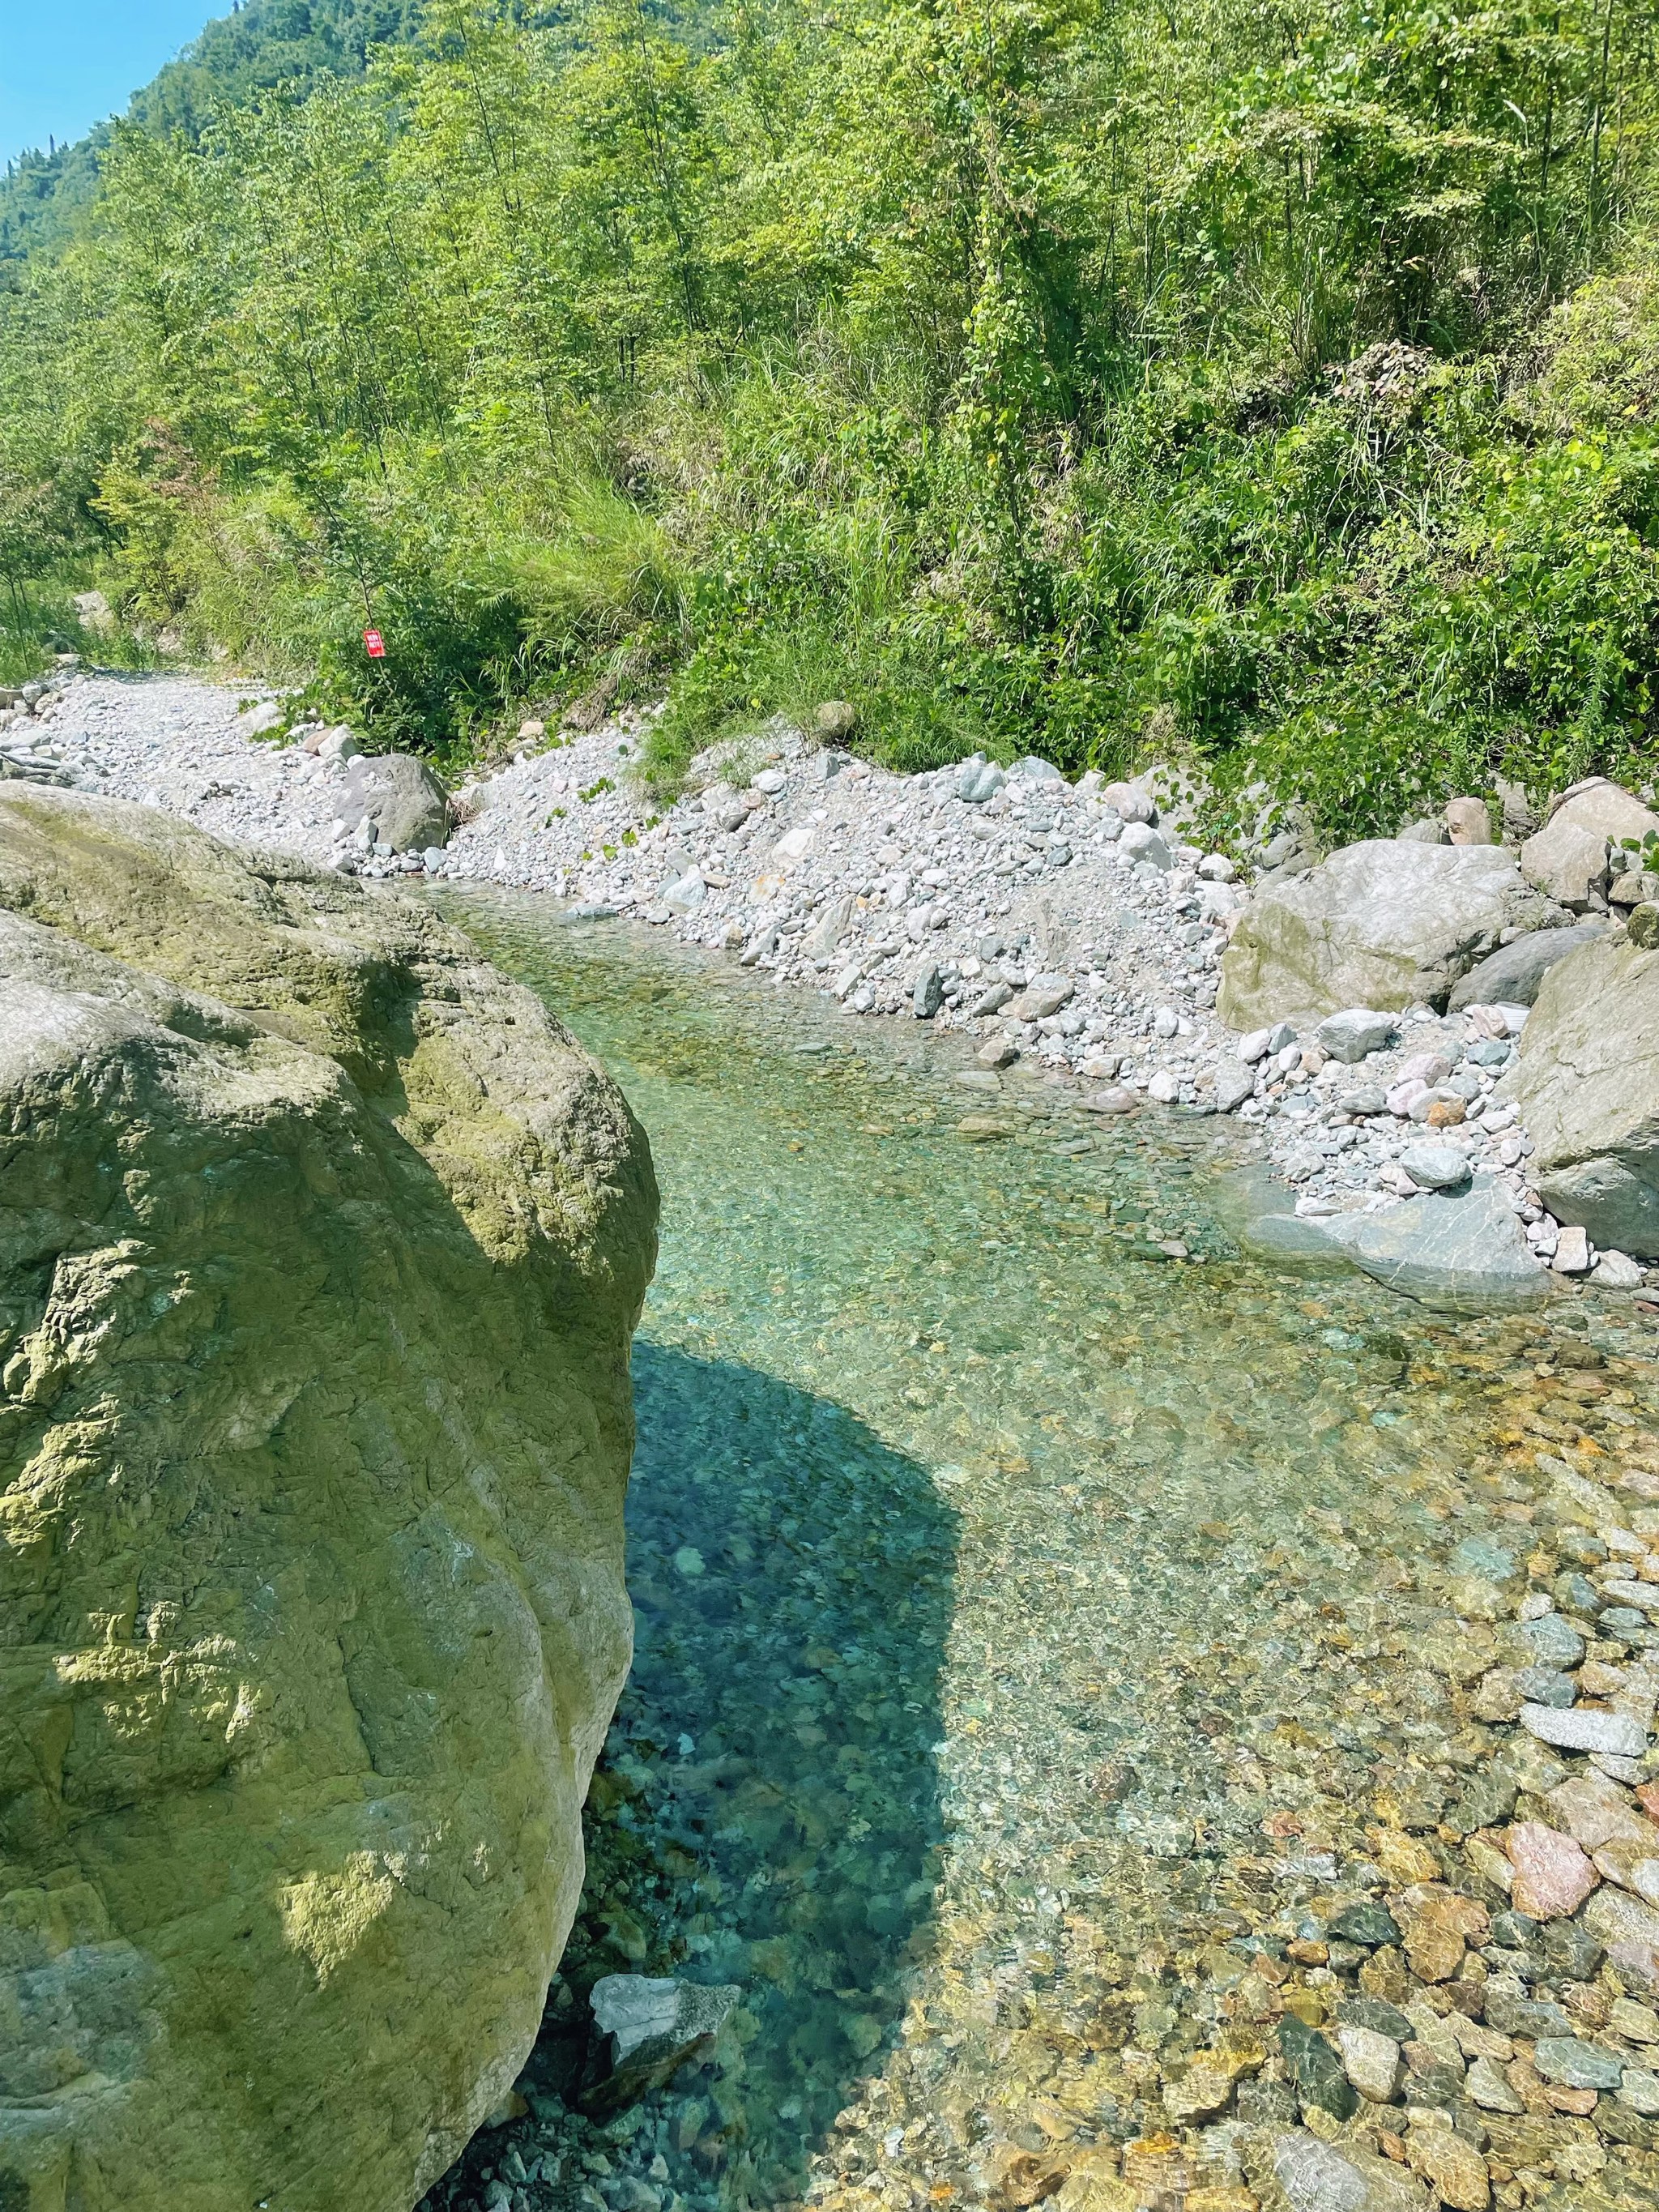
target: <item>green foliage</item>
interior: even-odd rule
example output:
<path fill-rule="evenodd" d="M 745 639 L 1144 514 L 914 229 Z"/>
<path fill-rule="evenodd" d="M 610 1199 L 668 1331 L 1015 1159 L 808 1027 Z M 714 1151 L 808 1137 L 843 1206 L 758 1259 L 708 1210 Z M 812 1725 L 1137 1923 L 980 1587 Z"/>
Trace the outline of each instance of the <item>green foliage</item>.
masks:
<path fill-rule="evenodd" d="M 429 0 L 414 39 L 293 70 L 303 90 L 269 92 L 272 0 L 219 108 L 180 92 L 173 136 L 134 121 L 112 132 L 86 235 L 0 301 L 0 549 L 26 574 L 102 561 L 137 620 L 301 680 L 392 741 L 464 750 L 526 696 L 667 690 L 650 758 L 665 781 L 715 734 L 847 696 L 872 751 L 910 768 L 985 749 L 1120 769 L 1171 746 L 1206 767 L 1220 826 L 1294 803 L 1329 834 L 1384 828 L 1455 786 L 1652 769 L 1659 546 L 1654 458 L 1659 266 L 1642 226 L 1652 215 L 1655 25 L 1633 2 L 1202 0 L 1179 16 L 1142 0 L 856 0 L 829 18 L 787 0 L 736 0 L 684 18 L 648 0 L 588 0 L 571 15 L 501 0 Z M 341 3 L 307 21 L 410 29 L 407 9 Z"/>
<path fill-rule="evenodd" d="M 422 13 L 420 0 L 246 0 L 232 14 L 213 21 L 131 101 L 127 119 L 153 136 L 197 137 L 215 111 L 283 86 L 302 95 L 325 77 L 361 76 L 371 47 L 412 39 Z M 106 123 L 74 144 L 22 155 L 0 183 L 0 260 L 35 252 L 58 250 L 70 240 L 96 195 L 112 127 Z"/>

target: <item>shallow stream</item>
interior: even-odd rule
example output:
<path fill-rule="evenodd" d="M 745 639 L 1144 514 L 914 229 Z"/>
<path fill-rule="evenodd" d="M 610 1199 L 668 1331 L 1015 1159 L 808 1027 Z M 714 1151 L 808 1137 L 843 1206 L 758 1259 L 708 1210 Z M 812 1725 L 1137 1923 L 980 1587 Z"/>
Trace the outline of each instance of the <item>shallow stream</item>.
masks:
<path fill-rule="evenodd" d="M 1160 2079 L 1213 2032 L 1232 1939 L 1330 1888 L 1391 1791 L 1451 1790 L 1480 1757 L 1413 1644 L 1435 1611 L 1421 1595 L 1458 1540 L 1531 1520 L 1533 1491 L 1508 1469 L 1503 1425 L 1555 1340 L 1620 1348 L 1632 1322 L 1577 1297 L 1544 1318 L 1443 1321 L 1358 1278 L 1310 1282 L 1239 1258 L 1216 1224 L 1216 1186 L 1238 1139 L 1224 1124 L 1152 1112 L 1100 1128 L 1038 1085 L 1000 1102 L 1007 1139 L 971 1142 L 956 1126 L 984 1103 L 951 1083 L 963 1049 L 912 1024 L 857 1023 L 620 925 L 560 926 L 542 901 L 496 895 L 443 901 L 504 966 L 537 987 L 617 1077 L 649 1132 L 664 1198 L 661 1263 L 635 1352 L 640 1437 L 629 1515 L 638 1651 L 592 1798 L 588 1889 L 532 2072 L 532 2121 L 508 2159 L 484 2136 L 437 2203 L 738 2206 L 1023 2197 L 1018 2171 L 1158 2127 Z M 573 2118 L 588 1985 L 613 1971 L 739 1985 L 715 2062 L 602 2129 Z M 1208 2180 L 1229 2179 L 1223 2129 Z"/>

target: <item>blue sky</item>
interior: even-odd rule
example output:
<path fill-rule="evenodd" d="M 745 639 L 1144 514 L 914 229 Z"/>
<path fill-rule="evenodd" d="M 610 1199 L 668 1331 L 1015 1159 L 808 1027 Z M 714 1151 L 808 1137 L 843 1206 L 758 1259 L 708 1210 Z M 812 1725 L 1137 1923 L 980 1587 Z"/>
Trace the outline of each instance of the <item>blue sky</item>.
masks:
<path fill-rule="evenodd" d="M 26 149 L 46 146 L 49 135 L 72 141 L 102 118 L 124 110 L 131 96 L 213 17 L 228 10 L 228 0 L 0 0 L 0 160 L 9 160 Z"/>

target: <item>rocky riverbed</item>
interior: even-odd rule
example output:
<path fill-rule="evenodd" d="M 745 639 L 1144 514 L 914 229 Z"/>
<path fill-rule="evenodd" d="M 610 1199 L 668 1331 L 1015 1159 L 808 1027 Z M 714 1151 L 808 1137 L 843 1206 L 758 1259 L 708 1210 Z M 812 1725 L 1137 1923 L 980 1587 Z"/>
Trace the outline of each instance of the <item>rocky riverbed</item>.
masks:
<path fill-rule="evenodd" d="M 793 986 L 827 994 L 845 1016 L 908 1014 L 962 1037 L 963 1100 L 994 1139 L 1016 1064 L 1106 1118 L 1151 1106 L 1237 1115 L 1291 1190 L 1304 1244 L 1386 1270 L 1406 1289 L 1449 1268 L 1477 1293 L 1519 1295 L 1547 1271 L 1638 1291 L 1659 1248 L 1659 1191 L 1596 1212 L 1565 1199 L 1553 1213 L 1518 1095 L 1517 1047 L 1534 1000 L 1559 957 L 1649 913 L 1659 878 L 1619 860 L 1618 835 L 1659 835 L 1659 817 L 1626 793 L 1573 799 L 1515 856 L 1496 844 L 1478 801 L 1316 864 L 1291 832 L 1277 833 L 1241 865 L 1187 840 L 1193 797 L 1160 772 L 1109 788 L 1092 774 L 1073 785 L 1038 759 L 896 777 L 843 750 L 835 709 L 815 735 L 780 726 L 703 758 L 688 793 L 661 814 L 636 770 L 646 718 L 628 714 L 587 732 L 527 723 L 512 759 L 447 799 L 416 762 L 365 762 L 350 732 L 289 720 L 281 700 L 180 678 L 128 679 L 65 670 L 0 735 L 0 769 L 58 775 L 167 807 L 224 836 L 285 848 L 356 873 L 544 890 L 587 913 L 621 913 Z M 1593 1130 L 1565 1164 L 1594 1182 L 1601 1158 Z M 1425 1191 L 1479 1202 L 1400 1210 Z"/>
<path fill-rule="evenodd" d="M 589 1819 L 590 1881 L 517 2119 L 484 2133 L 432 2199 L 433 2212 L 702 2212 L 805 2203 L 853 2212 L 957 2204 L 999 2212 L 1425 2212 L 1439 2205 L 1632 2212 L 1659 2201 L 1659 1913 L 1644 1891 L 1658 1835 L 1651 1724 L 1659 1604 L 1659 1373 L 1650 1321 L 1594 1285 L 1534 1314 L 1438 1319 L 1352 1278 L 1317 1285 L 1227 1252 L 1212 1218 L 1234 1149 L 1224 1122 L 1152 1115 L 1097 1122 L 1066 1092 L 994 1152 L 963 1143 L 949 1097 L 951 1042 L 904 1017 L 848 1032 L 738 972 L 714 993 L 692 949 L 556 927 L 544 906 L 482 896 L 457 908 L 500 960 L 555 994 L 646 1115 L 665 1172 L 665 1265 L 645 1322 L 629 1551 L 640 1642 Z M 618 2115 L 583 2106 L 599 2058 L 589 1996 L 617 1974 L 738 1990 L 711 2050 Z"/>
<path fill-rule="evenodd" d="M 1578 929 L 1626 1015 L 1613 1048 L 1625 1092 L 1644 1097 L 1642 904 L 1593 903 L 1593 834 L 1553 888 L 1428 836 L 1319 863 L 1293 849 L 1259 854 L 1247 888 L 1179 833 L 1179 797 L 1060 786 L 1042 769 L 897 780 L 784 732 L 653 824 L 626 781 L 640 733 L 619 726 L 544 745 L 455 800 L 448 843 L 384 853 L 344 737 L 261 741 L 234 696 L 198 684 L 73 677 L 0 736 L 18 775 L 131 792 L 240 841 L 332 856 L 349 873 L 442 878 L 458 902 L 540 868 L 547 898 L 460 912 L 510 965 L 571 1006 L 662 1139 L 672 1197 L 667 1264 L 639 1365 L 641 1436 L 629 1543 L 639 1656 L 595 1784 L 584 1905 L 520 2089 L 432 2194 L 433 2212 L 724 2212 L 804 2202 L 862 2212 L 959 2203 L 994 2212 L 1427 2212 L 1434 2205 L 1629 2212 L 1659 2203 L 1659 1395 L 1648 1301 L 1583 1246 L 1553 1270 L 1540 1177 L 1622 1166 L 1570 1129 L 1554 1067 L 1593 1089 L 1601 1063 L 1551 974 L 1448 989 L 1437 909 L 1468 899 L 1498 960 Z M 1456 1224 L 1482 1206 L 1521 1243 L 1532 1310 L 1438 1318 L 1358 1279 L 1304 1279 L 1346 1222 L 1370 1274 L 1399 1278 L 1390 1224 Z M 721 1996 L 714 2032 L 659 2090 L 607 2112 L 595 1992 L 617 1978 L 688 1982 Z M 1237 1259 L 1222 1232 L 1241 1149 L 1283 1170 Z M 1366 1005 L 1382 959 L 1409 957 L 1425 995 L 1392 1010 Z M 1355 986 L 1333 1017 L 1308 1004 L 1310 947 Z M 562 926 L 583 904 L 654 925 Z M 1454 1152 L 1444 1174 L 1412 1174 L 1413 1147 Z"/>

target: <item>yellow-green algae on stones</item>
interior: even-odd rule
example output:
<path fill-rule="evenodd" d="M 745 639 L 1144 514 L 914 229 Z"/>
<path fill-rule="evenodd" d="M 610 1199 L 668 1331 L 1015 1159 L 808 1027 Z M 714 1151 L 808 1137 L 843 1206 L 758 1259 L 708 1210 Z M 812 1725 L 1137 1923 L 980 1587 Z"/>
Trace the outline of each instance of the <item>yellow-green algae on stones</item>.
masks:
<path fill-rule="evenodd" d="M 0 795 L 0 2195 L 7 2212 L 295 2212 L 407 2207 L 512 2082 L 532 2040 L 582 1880 L 579 1808 L 630 1653 L 621 1513 L 632 1434 L 627 1354 L 653 1257 L 656 1195 L 646 1142 L 619 1094 L 556 1020 L 431 915 L 287 860 L 252 861 L 143 808 L 33 787 Z"/>

